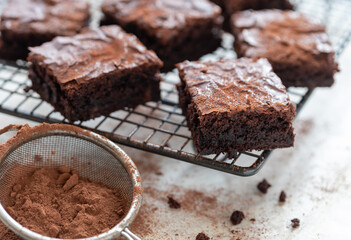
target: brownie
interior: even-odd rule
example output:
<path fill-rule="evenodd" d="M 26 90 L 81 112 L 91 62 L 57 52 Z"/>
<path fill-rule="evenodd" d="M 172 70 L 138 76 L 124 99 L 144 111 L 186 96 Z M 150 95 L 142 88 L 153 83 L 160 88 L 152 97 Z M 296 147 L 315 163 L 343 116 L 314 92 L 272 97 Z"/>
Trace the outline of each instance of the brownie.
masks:
<path fill-rule="evenodd" d="M 28 58 L 30 65 L 29 77 L 32 82 L 32 89 L 39 93 L 39 95 L 70 121 L 86 120 L 103 115 L 107 115 L 114 111 L 125 107 L 132 108 L 139 104 L 160 99 L 159 72 L 163 64 L 153 51 L 149 51 L 134 35 L 127 34 L 119 26 L 106 26 L 95 30 L 91 29 L 85 29 L 80 34 L 69 37 L 58 37 L 38 47 L 29 48 L 31 51 Z"/>
<path fill-rule="evenodd" d="M 256 10 L 267 9 L 274 9 L 272 8 L 281 9 L 293 9 L 293 6 L 289 0 L 210 0 L 222 7 L 224 12 L 229 16 L 237 12 L 250 9 Z"/>
<path fill-rule="evenodd" d="M 214 62 L 191 62 L 187 61 L 177 65 L 180 74 L 181 82 L 178 86 L 180 105 L 186 118 L 195 145 L 199 153 L 206 155 L 210 154 L 227 153 L 231 158 L 238 151 L 263 150 L 293 146 L 294 140 L 292 121 L 295 116 L 295 105 L 290 102 L 286 89 L 277 75 L 272 71 L 272 67 L 266 59 L 254 59 L 242 58 L 234 60 L 221 60 Z"/>
<path fill-rule="evenodd" d="M 102 24 L 117 24 L 121 26 L 128 32 L 133 33 L 149 48 L 154 50 L 164 63 L 163 71 L 167 71 L 173 69 L 175 64 L 187 60 L 196 60 L 208 53 L 212 52 L 220 46 L 221 40 L 221 28 L 222 20 L 220 7 L 207 0 L 132 0 L 128 1 L 122 0 L 105 0 L 102 6 L 104 17 Z"/>
<path fill-rule="evenodd" d="M 69 36 L 78 33 L 82 28 L 88 24 L 90 16 L 89 4 L 83 0 L 10 0 L 5 7 L 1 15 L 0 32 L 1 30 L 0 51 L 0 58 L 13 60 L 20 59 L 26 59 L 29 51 L 28 46 L 37 46 L 52 39 L 57 36 Z"/>
<path fill-rule="evenodd" d="M 291 4 L 289 0 L 210 0 L 222 7 L 223 11 L 223 15 L 225 19 L 225 28 L 226 30 L 230 30 L 230 23 L 229 25 L 230 16 L 235 13 L 241 11 L 251 9 L 257 10 L 266 9 L 270 9 L 274 8 L 279 9 L 285 9 L 285 10 L 289 9 L 293 9 L 293 5 Z"/>
<path fill-rule="evenodd" d="M 306 87 L 310 88 L 319 87 L 327 87 L 332 85 L 334 81 L 334 75 L 338 70 L 338 66 L 335 60 L 335 53 L 330 42 L 324 26 L 318 21 L 299 13 L 291 11 L 273 10 L 263 10 L 259 11 L 246 11 L 232 15 L 232 31 L 235 37 L 234 47 L 239 57 L 262 58 L 267 58 L 273 66 L 274 71 L 282 80 L 283 84 L 287 87 Z"/>

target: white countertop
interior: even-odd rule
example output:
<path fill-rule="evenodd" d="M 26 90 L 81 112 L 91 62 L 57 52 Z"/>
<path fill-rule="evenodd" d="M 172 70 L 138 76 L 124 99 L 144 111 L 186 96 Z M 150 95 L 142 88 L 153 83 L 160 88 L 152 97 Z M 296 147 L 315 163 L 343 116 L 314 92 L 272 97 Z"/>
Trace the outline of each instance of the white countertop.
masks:
<path fill-rule="evenodd" d="M 295 125 L 297 135 L 294 148 L 274 151 L 263 169 L 255 176 L 248 178 L 238 177 L 129 148 L 123 147 L 132 157 L 138 166 L 143 178 L 144 194 L 144 205 L 132 229 L 144 239 L 194 239 L 198 233 L 203 231 L 212 239 L 333 239 L 351 239 L 351 75 L 351 47 L 347 48 L 340 60 L 342 72 L 337 75 L 337 83 L 331 88 L 316 90 L 296 120 Z M 247 217 L 240 225 L 233 226 L 229 220 L 231 213 L 235 210 L 242 210 Z M 29 123 L 28 121 L 5 115 L 0 113 L 0 128 L 10 124 Z M 272 185 L 266 195 L 259 193 L 256 186 L 265 177 Z M 180 209 L 170 209 L 167 204 L 167 195 L 171 195 L 183 205 Z M 278 205 L 278 198 L 281 190 L 285 190 L 288 196 L 286 204 Z M 298 217 L 302 223 L 298 229 L 292 230 L 290 220 Z M 251 218 L 257 220 L 252 223 Z"/>

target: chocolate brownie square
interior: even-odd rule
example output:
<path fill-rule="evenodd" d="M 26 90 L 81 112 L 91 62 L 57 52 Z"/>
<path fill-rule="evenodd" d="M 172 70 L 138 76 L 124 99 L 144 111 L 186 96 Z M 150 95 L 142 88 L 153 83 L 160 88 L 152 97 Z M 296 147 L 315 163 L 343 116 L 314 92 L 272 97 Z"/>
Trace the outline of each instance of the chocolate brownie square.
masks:
<path fill-rule="evenodd" d="M 173 69 L 175 64 L 185 60 L 196 60 L 202 56 L 215 50 L 221 44 L 221 28 L 222 20 L 220 7 L 207 0 L 115 0 L 105 0 L 102 6 L 104 17 L 102 24 L 117 24 L 121 26 L 128 32 L 133 33 L 149 48 L 154 50 L 164 63 L 163 71 L 167 71 Z"/>
<path fill-rule="evenodd" d="M 271 8 L 279 9 L 292 10 L 294 7 L 289 0 L 210 0 L 222 7 L 223 11 L 223 14 L 225 18 L 225 26 L 226 30 L 230 30 L 230 16 L 235 13 L 241 11 L 251 9 L 257 10 L 266 9 L 273 9 Z"/>
<path fill-rule="evenodd" d="M 78 33 L 82 28 L 88 24 L 90 16 L 89 4 L 83 0 L 10 0 L 5 7 L 1 15 L 0 29 L 1 33 L 0 58 L 13 60 L 20 59 L 26 59 L 29 51 L 28 46 L 37 46 L 52 39 L 57 36 L 69 36 Z"/>
<path fill-rule="evenodd" d="M 114 111 L 127 107 L 132 108 L 149 101 L 156 101 L 160 100 L 159 71 L 163 64 L 153 51 L 149 51 L 134 35 L 127 34 L 119 26 L 106 26 L 96 30 L 86 29 L 79 34 L 71 37 L 58 37 L 38 47 L 32 47 L 28 59 L 30 66 L 29 77 L 32 82 L 32 89 L 39 93 L 39 95 L 70 121 L 86 120 L 103 115 L 107 115 Z"/>
<path fill-rule="evenodd" d="M 182 83 L 178 85 L 180 105 L 187 120 L 187 124 L 191 132 L 194 143 L 199 153 L 206 155 L 211 154 L 226 153 L 231 157 L 238 151 L 263 150 L 293 146 L 294 140 L 292 121 L 295 116 L 295 105 L 290 102 L 286 89 L 277 75 L 272 71 L 272 67 L 266 59 L 256 59 L 243 58 L 234 60 L 221 60 L 214 62 L 192 62 L 186 61 L 177 65 Z"/>
<path fill-rule="evenodd" d="M 211 0 L 223 8 L 226 14 L 231 15 L 236 12 L 237 12 L 250 9 L 256 10 L 267 9 L 277 8 L 275 9 L 293 9 L 293 6 L 289 0 Z"/>
<path fill-rule="evenodd" d="M 335 54 L 327 34 L 324 26 L 318 21 L 299 13 L 291 11 L 273 10 L 263 10 L 259 11 L 246 11 L 232 15 L 232 31 L 235 37 L 234 47 L 239 57 L 262 58 L 267 58 L 273 66 L 274 71 L 282 80 L 283 84 L 287 87 L 306 87 L 310 88 L 319 87 L 327 87 L 332 85 L 334 81 L 334 75 L 338 70 L 338 66 L 335 60 Z"/>

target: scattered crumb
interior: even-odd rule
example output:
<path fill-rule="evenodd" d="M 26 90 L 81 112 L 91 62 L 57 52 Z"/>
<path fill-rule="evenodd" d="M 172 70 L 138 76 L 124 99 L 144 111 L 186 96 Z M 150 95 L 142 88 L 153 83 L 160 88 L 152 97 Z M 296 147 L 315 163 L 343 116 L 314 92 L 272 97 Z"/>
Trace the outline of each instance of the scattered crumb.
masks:
<path fill-rule="evenodd" d="M 291 224 L 293 228 L 298 228 L 300 225 L 300 220 L 296 218 L 292 219 L 291 222 L 293 224 Z"/>
<path fill-rule="evenodd" d="M 255 218 L 251 218 L 250 220 L 251 222 L 255 222 L 257 220 Z"/>
<path fill-rule="evenodd" d="M 287 197 L 285 192 L 283 191 L 281 191 L 279 198 L 279 202 L 281 202 L 282 203 L 286 201 L 286 197 Z"/>
<path fill-rule="evenodd" d="M 24 91 L 24 92 L 28 93 L 31 89 L 32 91 L 32 87 L 31 86 L 27 86 L 23 89 Z"/>
<path fill-rule="evenodd" d="M 265 194 L 267 193 L 268 188 L 272 187 L 271 186 L 267 181 L 265 178 L 264 180 L 260 182 L 257 186 L 258 190 Z"/>
<path fill-rule="evenodd" d="M 158 171 L 154 173 L 158 176 L 163 176 L 163 173 L 160 171 Z"/>
<path fill-rule="evenodd" d="M 172 197 L 168 196 L 168 201 L 169 207 L 175 209 L 179 209 L 181 206 L 181 204 L 174 199 Z"/>
<path fill-rule="evenodd" d="M 245 217 L 243 212 L 239 211 L 234 211 L 231 216 L 230 219 L 233 224 L 233 225 L 237 225 L 240 224 Z"/>
<path fill-rule="evenodd" d="M 199 233 L 196 237 L 196 240 L 209 240 L 210 239 L 207 235 L 203 233 Z"/>

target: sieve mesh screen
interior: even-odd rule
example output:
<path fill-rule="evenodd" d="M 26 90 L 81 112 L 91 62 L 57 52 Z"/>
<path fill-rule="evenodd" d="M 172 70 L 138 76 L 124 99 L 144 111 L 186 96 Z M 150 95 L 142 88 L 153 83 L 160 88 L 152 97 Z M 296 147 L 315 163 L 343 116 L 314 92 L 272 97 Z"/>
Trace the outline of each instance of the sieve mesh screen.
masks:
<path fill-rule="evenodd" d="M 6 204 L 11 185 L 19 176 L 18 172 L 22 176 L 33 171 L 38 168 L 45 167 L 54 167 L 65 166 L 69 167 L 73 170 L 77 171 L 79 176 L 83 177 L 95 182 L 99 182 L 111 188 L 117 189 L 124 201 L 129 203 L 124 210 L 128 213 L 133 196 L 133 184 L 129 175 L 126 169 L 114 154 L 108 149 L 99 144 L 92 141 L 92 140 L 67 134 L 49 135 L 43 135 L 22 143 L 18 146 L 14 146 L 13 150 L 5 156 L 0 164 L 0 204 Z"/>

